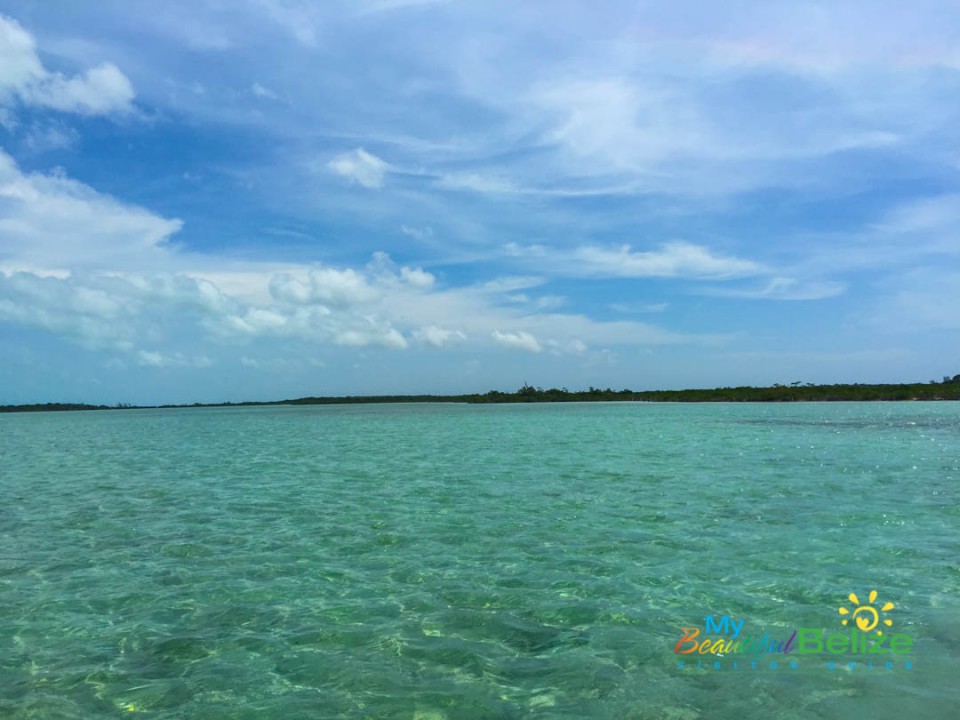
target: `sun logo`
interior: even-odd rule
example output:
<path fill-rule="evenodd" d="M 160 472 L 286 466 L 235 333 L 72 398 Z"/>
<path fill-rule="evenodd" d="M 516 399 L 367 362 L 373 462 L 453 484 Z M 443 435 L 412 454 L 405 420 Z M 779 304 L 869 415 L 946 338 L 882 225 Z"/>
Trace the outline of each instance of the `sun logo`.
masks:
<path fill-rule="evenodd" d="M 881 619 L 880 614 L 894 609 L 894 605 L 891 601 L 883 604 L 879 612 L 873 605 L 877 599 L 878 594 L 876 590 L 872 590 L 869 594 L 868 604 L 861 604 L 856 594 L 852 592 L 848 597 L 855 607 L 852 612 L 845 607 L 840 607 L 838 611 L 840 615 L 852 617 L 857 628 L 863 632 L 869 632 L 876 628 Z M 892 620 L 885 618 L 881 621 L 888 627 L 893 624 Z M 841 624 L 848 625 L 849 617 L 844 617 Z M 882 636 L 882 630 L 877 630 L 877 635 Z"/>

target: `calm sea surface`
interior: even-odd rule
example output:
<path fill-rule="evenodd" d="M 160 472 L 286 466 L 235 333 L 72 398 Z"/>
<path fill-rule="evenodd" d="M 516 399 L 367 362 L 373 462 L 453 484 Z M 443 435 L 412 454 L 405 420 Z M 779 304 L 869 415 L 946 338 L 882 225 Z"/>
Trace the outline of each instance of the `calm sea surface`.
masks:
<path fill-rule="evenodd" d="M 531 406 L 389 405 L 143 410 L 0 415 L 0 716 L 6 720 L 134 717 L 218 719 L 381 718 L 415 720 L 502 718 L 716 719 L 789 718 L 957 718 L 960 714 L 960 403 L 706 404 L 599 403 Z M 912 638 L 908 655 L 763 655 L 680 655 L 673 651 L 686 627 L 706 634 L 705 617 L 745 622 L 740 635 L 783 640 L 800 627 L 850 635 L 837 609 L 867 603 L 872 589 L 894 625 L 880 629 Z"/>

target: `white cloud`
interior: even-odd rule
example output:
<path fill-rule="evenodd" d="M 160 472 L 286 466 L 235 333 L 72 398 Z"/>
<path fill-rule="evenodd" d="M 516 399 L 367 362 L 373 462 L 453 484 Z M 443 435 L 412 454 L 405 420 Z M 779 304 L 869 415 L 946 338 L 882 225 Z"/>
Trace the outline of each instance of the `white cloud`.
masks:
<path fill-rule="evenodd" d="M 539 310 L 555 309 L 563 306 L 566 302 L 566 297 L 557 295 L 545 295 L 538 297 L 532 297 L 524 293 L 520 293 L 506 296 L 506 300 L 520 304 L 524 304 Z"/>
<path fill-rule="evenodd" d="M 217 345 L 248 344 L 257 349 L 264 343 L 305 341 L 355 347 L 374 346 L 403 350 L 410 340 L 437 349 L 465 343 L 539 351 L 576 352 L 578 341 L 594 345 L 697 341 L 636 323 L 597 323 L 583 316 L 541 313 L 560 304 L 560 296 L 545 295 L 523 308 L 503 307 L 503 295 L 545 284 L 543 276 L 508 276 L 475 285 L 438 289 L 435 276 L 416 266 L 397 266 L 385 253 L 377 253 L 365 268 L 282 266 L 268 262 L 240 263 L 213 255 L 192 255 L 169 244 L 182 222 L 161 217 L 98 192 L 58 171 L 24 174 L 9 155 L 0 151 L 0 321 L 43 329 L 84 346 L 135 354 L 134 363 L 160 367 L 201 367 Z M 155 272 L 136 272 L 145 267 L 157 268 Z"/>
<path fill-rule="evenodd" d="M 371 345 L 380 345 L 393 349 L 405 349 L 408 344 L 402 334 L 395 329 L 378 323 L 370 318 L 368 327 L 345 330 L 336 335 L 334 339 L 335 344 L 361 347 Z"/>
<path fill-rule="evenodd" d="M 402 267 L 400 273 L 401 278 L 410 285 L 418 288 L 425 289 L 432 287 L 435 281 L 435 277 L 430 273 L 418 268 Z"/>
<path fill-rule="evenodd" d="M 372 282 L 384 286 L 393 286 L 402 285 L 421 290 L 429 290 L 436 283 L 436 278 L 433 274 L 418 267 L 405 266 L 399 267 L 390 257 L 387 253 L 381 251 L 373 253 L 371 261 L 367 265 L 365 269 L 369 275 Z"/>
<path fill-rule="evenodd" d="M 495 330 L 491 334 L 495 342 L 505 347 L 529 352 L 538 353 L 542 351 L 542 347 L 535 337 L 529 333 L 524 331 L 508 332 L 503 332 Z"/>
<path fill-rule="evenodd" d="M 63 111 L 87 115 L 99 115 L 114 112 L 129 112 L 132 108 L 134 93 L 131 83 L 117 67 L 108 63 L 89 70 L 81 76 L 66 78 L 59 74 L 51 74 L 41 83 L 29 85 L 19 90 L 20 96 L 26 103 Z"/>
<path fill-rule="evenodd" d="M 402 224 L 401 229 L 402 234 L 422 242 L 433 238 L 434 232 L 431 226 L 417 227 L 413 227 Z"/>
<path fill-rule="evenodd" d="M 751 299 L 790 300 L 796 301 L 817 300 L 834 297 L 843 293 L 847 287 L 844 283 L 833 281 L 821 281 L 815 280 L 803 281 L 790 277 L 774 277 L 761 286 L 750 288 L 711 288 L 703 290 L 704 294 L 719 297 L 729 297 Z"/>
<path fill-rule="evenodd" d="M 565 296 L 553 295 L 544 295 L 533 299 L 533 305 L 538 309 L 555 309 L 567 304 L 567 299 Z"/>
<path fill-rule="evenodd" d="M 556 127 L 546 135 L 548 140 L 560 144 L 577 156 L 590 158 L 614 169 L 641 171 L 651 169 L 666 158 L 682 154 L 711 152 L 713 145 L 710 131 L 691 99 L 677 87 L 652 85 L 650 81 L 642 82 L 624 78 L 610 77 L 590 81 L 584 80 L 562 81 L 543 88 L 535 96 L 542 111 L 556 117 Z"/>
<path fill-rule="evenodd" d="M 317 42 L 318 7 L 312 3 L 299 0 L 252 0 L 252 6 L 256 8 L 275 24 L 288 33 L 301 44 L 308 47 L 314 47 Z"/>
<path fill-rule="evenodd" d="M 336 174 L 369 189 L 376 189 L 382 186 L 385 175 L 390 168 L 389 164 L 361 148 L 358 148 L 350 152 L 339 155 L 328 163 L 328 168 Z"/>
<path fill-rule="evenodd" d="M 0 104 L 8 104 L 16 100 L 28 105 L 87 115 L 101 115 L 130 112 L 133 108 L 134 91 L 129 79 L 112 63 L 104 63 L 73 77 L 67 77 L 60 73 L 47 71 L 40 62 L 33 37 L 12 18 L 0 16 L 0 64 L 3 68 L 0 78 Z"/>
<path fill-rule="evenodd" d="M 273 309 L 256 307 L 250 307 L 241 313 L 228 315 L 223 318 L 222 325 L 214 325 L 214 327 L 250 336 L 295 334 L 310 325 L 311 311 L 298 313 L 286 314 Z M 325 309 L 313 312 L 317 316 L 329 314 Z"/>
<path fill-rule="evenodd" d="M 449 330 L 432 325 L 415 330 L 412 335 L 415 340 L 421 343 L 431 345 L 439 348 L 465 341 L 467 339 L 465 334 L 458 330 Z"/>
<path fill-rule="evenodd" d="M 523 190 L 510 180 L 500 177 L 486 176 L 476 173 L 447 174 L 438 179 L 436 185 L 442 189 L 471 191 L 483 194 L 522 194 Z"/>
<path fill-rule="evenodd" d="M 668 303 L 664 302 L 658 303 L 641 303 L 637 304 L 625 303 L 614 303 L 609 305 L 610 309 L 618 312 L 631 314 L 632 313 L 660 313 L 665 311 L 668 307 Z"/>
<path fill-rule="evenodd" d="M 578 356 L 583 355 L 587 352 L 589 348 L 585 343 L 578 339 L 574 339 L 566 342 L 551 341 L 547 341 L 546 345 L 552 354 L 557 355 L 574 355 Z"/>
<path fill-rule="evenodd" d="M 481 285 L 483 290 L 492 293 L 503 293 L 532 288 L 542 285 L 547 282 L 546 278 L 534 276 L 510 276 L 487 281 Z"/>
<path fill-rule="evenodd" d="M 61 124 L 44 124 L 34 123 L 25 131 L 24 140 L 25 145 L 32 150 L 41 152 L 68 148 L 73 146 L 79 141 L 79 134 L 73 129 Z"/>
<path fill-rule="evenodd" d="M 753 261 L 716 255 L 707 248 L 687 242 L 670 242 L 662 245 L 657 250 L 645 251 L 636 251 L 626 244 L 618 247 L 600 246 L 581 246 L 571 249 L 548 249 L 541 245 L 525 247 L 512 244 L 506 248 L 511 257 L 526 258 L 542 267 L 548 267 L 557 274 L 570 276 L 627 277 L 670 277 L 722 279 L 761 274 L 763 266 Z"/>
<path fill-rule="evenodd" d="M 13 19 L 0 15 L 0 64 L 3 68 L 3 72 L 0 76 L 0 97 L 15 96 L 19 89 L 42 80 L 46 74 L 37 55 L 34 39 Z"/>
<path fill-rule="evenodd" d="M 213 317 L 233 311 L 234 303 L 209 283 L 179 275 L 69 275 L 65 277 L 41 277 L 33 273 L 19 272 L 8 275 L 0 272 L 0 320 L 42 329 L 67 338 L 89 348 L 104 348 L 128 351 L 143 342 L 156 341 L 171 334 L 178 335 Z"/>
<path fill-rule="evenodd" d="M 922 235 L 924 240 L 936 242 L 938 248 L 942 245 L 944 249 L 949 249 L 960 253 L 960 243 L 955 239 L 960 232 L 960 193 L 950 193 L 941 195 L 917 199 L 896 206 L 878 223 L 874 226 L 874 230 L 881 234 L 898 236 L 909 235 Z M 940 243 L 946 239 L 949 243 Z"/>
<path fill-rule="evenodd" d="M 0 274 L 0 322 L 42 329 L 88 348 L 128 354 L 131 365 L 177 369 L 234 364 L 238 345 L 249 349 L 239 364 L 252 368 L 261 354 L 286 351 L 302 355 L 305 341 L 311 349 L 327 347 L 404 349 L 412 342 L 439 353 L 460 345 L 473 349 L 492 348 L 588 357 L 588 344 L 598 356 L 609 351 L 607 346 L 654 345 L 685 343 L 714 344 L 725 341 L 723 336 L 678 334 L 637 322 L 598 322 L 582 315 L 543 312 L 537 309 L 503 305 L 501 294 L 474 284 L 457 288 L 417 287 L 402 280 L 401 273 L 385 255 L 363 269 L 314 268 L 274 274 L 273 294 L 254 299 L 224 292 L 208 278 L 196 278 L 174 273 L 87 273 L 42 277 L 32 273 Z"/>
<path fill-rule="evenodd" d="M 951 268 L 918 269 L 890 279 L 884 283 L 883 294 L 870 308 L 869 314 L 864 313 L 871 327 L 885 333 L 915 333 L 925 331 L 937 331 L 945 334 L 942 342 L 956 344 L 956 331 L 960 330 L 960 314 L 956 300 L 960 293 L 960 273 Z"/>
<path fill-rule="evenodd" d="M 567 7 L 553 19 L 558 35 L 517 44 L 511 38 L 534 32 L 539 20 L 533 11 L 515 13 L 481 41 L 463 42 L 463 31 L 443 50 L 457 74 L 456 91 L 505 116 L 505 122 L 488 128 L 491 155 L 508 145 L 514 150 L 536 150 L 521 161 L 485 162 L 482 167 L 458 165 L 450 184 L 494 193 L 525 192 L 534 187 L 548 192 L 567 186 L 580 193 L 608 190 L 698 197 L 731 194 L 760 187 L 810 187 L 843 183 L 872 184 L 869 174 L 813 174 L 812 162 L 840 170 L 850 169 L 850 154 L 902 153 L 901 159 L 918 158 L 949 145 L 950 131 L 956 124 L 956 76 L 946 69 L 960 66 L 955 40 L 946 28 L 956 24 L 957 12 L 942 5 L 905 9 L 888 6 L 878 15 L 866 1 L 820 7 L 789 3 L 747 2 L 735 26 L 702 3 L 680 2 L 659 8 L 647 3 L 631 12 L 586 12 L 585 6 Z M 479 27 L 489 28 L 490 17 L 472 17 Z"/>
<path fill-rule="evenodd" d="M 287 273 L 277 275 L 271 280 L 270 287 L 271 293 L 275 299 L 289 303 L 304 304 L 325 304 L 335 306 L 348 306 L 370 302 L 377 298 L 379 292 L 361 275 L 352 269 L 340 270 L 324 267 L 311 269 L 305 279 L 298 279 Z"/>
<path fill-rule="evenodd" d="M 70 269 L 85 268 L 112 269 L 132 264 L 141 267 L 160 262 L 162 253 L 159 247 L 182 227 L 181 220 L 162 218 L 144 209 L 122 203 L 66 176 L 62 171 L 26 174 L 21 172 L 12 158 L 0 149 L 0 261 L 0 265 L 49 269 Z"/>
<path fill-rule="evenodd" d="M 727 107 L 717 107 L 709 81 L 717 82 L 735 92 L 740 81 L 736 74 L 710 78 L 708 68 L 688 69 L 676 75 L 658 67 L 656 72 L 572 80 L 562 79 L 541 89 L 535 96 L 539 110 L 554 118 L 554 128 L 545 136 L 569 154 L 591 164 L 594 171 L 630 173 L 645 186 L 664 188 L 689 171 L 683 164 L 693 161 L 703 170 L 740 162 L 742 172 L 758 172 L 746 163 L 819 157 L 845 150 L 891 146 L 901 141 L 901 134 L 876 126 L 876 121 L 844 105 L 838 123 L 837 109 L 811 99 L 802 112 L 784 113 L 762 96 L 751 99 L 751 104 L 762 109 L 756 114 L 731 112 Z M 767 121 L 773 115 L 777 122 Z"/>
<path fill-rule="evenodd" d="M 608 276 L 631 277 L 675 277 L 722 278 L 758 274 L 762 267 L 753 261 L 715 256 L 706 248 L 687 242 L 672 242 L 663 245 L 656 251 L 635 252 L 628 244 L 614 249 L 594 246 L 580 247 L 574 254 L 574 259 L 579 262 L 583 272 Z"/>
<path fill-rule="evenodd" d="M 256 97 L 273 100 L 278 100 L 279 96 L 273 91 L 257 82 L 254 82 L 251 86 L 250 90 Z"/>
<path fill-rule="evenodd" d="M 138 363 L 142 366 L 159 368 L 180 367 L 188 367 L 205 368 L 212 367 L 213 363 L 208 357 L 202 355 L 193 357 L 188 357 L 181 353 L 166 354 L 155 351 L 144 351 L 142 350 L 137 352 Z"/>

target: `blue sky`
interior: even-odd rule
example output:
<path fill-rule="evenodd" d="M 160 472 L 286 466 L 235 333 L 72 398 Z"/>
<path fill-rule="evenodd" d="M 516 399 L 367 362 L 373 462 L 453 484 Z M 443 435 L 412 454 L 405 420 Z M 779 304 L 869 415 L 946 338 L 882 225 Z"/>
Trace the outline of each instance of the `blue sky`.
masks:
<path fill-rule="evenodd" d="M 63 401 L 151 403 L 262 399 L 317 395 L 511 390 L 523 385 L 648 389 L 804 382 L 924 381 L 960 372 L 960 10 L 955 2 L 620 2 L 518 3 L 414 0 L 46 3 L 0 0 L 0 403 Z"/>

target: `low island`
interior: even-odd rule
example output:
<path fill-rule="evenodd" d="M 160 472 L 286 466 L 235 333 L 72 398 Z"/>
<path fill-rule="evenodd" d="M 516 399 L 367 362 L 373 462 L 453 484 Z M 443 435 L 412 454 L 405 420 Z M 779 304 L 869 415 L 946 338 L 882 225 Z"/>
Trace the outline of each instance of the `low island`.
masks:
<path fill-rule="evenodd" d="M 820 385 L 798 382 L 761 387 L 748 386 L 707 389 L 657 390 L 603 389 L 591 387 L 586 390 L 569 390 L 565 388 L 544 389 L 525 384 L 515 392 L 490 391 L 482 394 L 438 395 L 313 396 L 287 400 L 209 403 L 175 404 L 144 406 L 122 403 L 113 406 L 78 403 L 46 403 L 11 405 L 0 405 L 0 412 L 58 411 L 126 409 L 283 405 L 390 403 L 439 402 L 481 404 L 492 403 L 591 402 L 817 402 L 888 401 L 939 401 L 960 400 L 960 374 L 927 383 L 893 384 L 844 384 Z"/>

